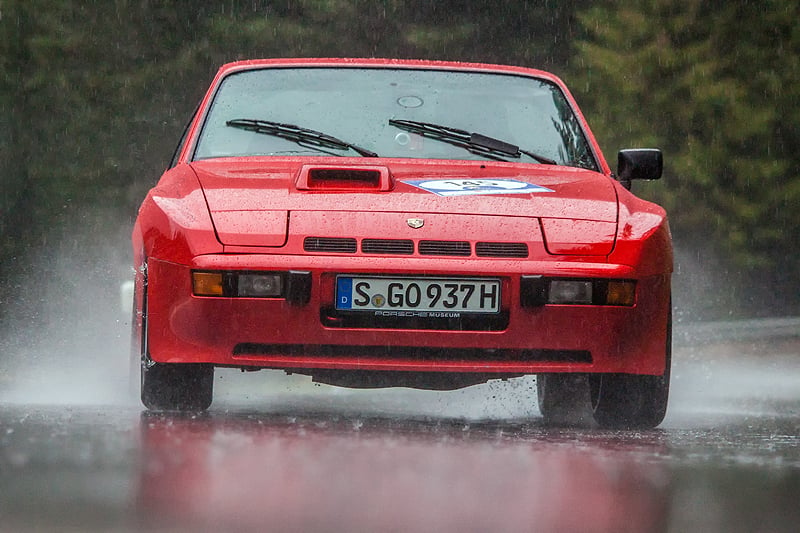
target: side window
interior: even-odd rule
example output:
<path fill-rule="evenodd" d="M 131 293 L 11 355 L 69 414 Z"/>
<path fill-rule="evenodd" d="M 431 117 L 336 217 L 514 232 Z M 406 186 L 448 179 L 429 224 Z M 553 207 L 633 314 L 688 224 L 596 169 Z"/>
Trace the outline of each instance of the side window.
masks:
<path fill-rule="evenodd" d="M 168 169 L 175 167 L 178 161 L 179 156 L 187 140 L 190 127 L 199 109 L 200 105 L 198 104 L 194 111 L 185 125 L 179 142 L 172 156 L 171 160 L 169 164 Z"/>

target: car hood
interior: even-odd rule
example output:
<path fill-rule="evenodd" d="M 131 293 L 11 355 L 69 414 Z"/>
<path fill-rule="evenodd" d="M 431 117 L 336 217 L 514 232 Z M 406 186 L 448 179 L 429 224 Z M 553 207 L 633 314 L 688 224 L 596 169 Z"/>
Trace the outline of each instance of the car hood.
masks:
<path fill-rule="evenodd" d="M 223 159 L 194 162 L 192 166 L 203 189 L 215 227 L 223 244 L 240 245 L 280 246 L 284 242 L 291 213 L 304 212 L 386 213 L 516 217 L 604 222 L 606 235 L 615 231 L 617 218 L 617 195 L 611 180 L 600 173 L 570 167 L 481 162 L 338 159 L 333 165 L 326 161 L 263 159 Z"/>

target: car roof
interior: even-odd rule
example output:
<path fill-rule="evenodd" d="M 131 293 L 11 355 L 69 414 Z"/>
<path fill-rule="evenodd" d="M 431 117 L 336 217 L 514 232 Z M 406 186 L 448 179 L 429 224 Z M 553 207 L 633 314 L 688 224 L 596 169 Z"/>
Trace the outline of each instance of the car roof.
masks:
<path fill-rule="evenodd" d="M 257 59 L 232 62 L 222 65 L 218 73 L 218 77 L 223 77 L 231 73 L 246 70 L 256 70 L 261 68 L 278 67 L 376 67 L 417 69 L 452 70 L 493 73 L 500 73 L 524 75 L 547 79 L 564 87 L 563 82 L 556 76 L 548 72 L 531 68 L 517 66 L 481 63 L 446 61 L 399 59 L 377 58 L 277 58 L 275 59 Z"/>

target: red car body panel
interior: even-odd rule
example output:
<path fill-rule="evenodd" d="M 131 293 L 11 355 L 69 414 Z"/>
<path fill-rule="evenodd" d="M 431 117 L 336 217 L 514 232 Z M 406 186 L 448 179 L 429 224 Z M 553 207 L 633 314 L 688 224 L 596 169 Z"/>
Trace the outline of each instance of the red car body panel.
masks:
<path fill-rule="evenodd" d="M 167 171 L 143 202 L 133 233 L 137 278 L 136 306 L 147 313 L 146 347 L 151 360 L 162 363 L 211 363 L 222 366 L 300 370 L 349 370 L 480 373 L 501 375 L 552 372 L 606 372 L 659 375 L 665 373 L 672 255 L 667 217 L 661 208 L 634 196 L 614 179 L 582 115 L 561 81 L 548 73 L 515 67 L 409 61 L 324 59 L 320 60 L 277 60 L 233 63 L 220 70 L 194 119 L 176 165 Z M 600 171 L 562 166 L 502 162 L 387 158 L 258 156 L 191 161 L 209 104 L 225 76 L 248 69 L 301 67 L 314 65 L 433 69 L 509 73 L 543 79 L 559 86 L 574 109 Z M 414 276 L 495 277 L 501 279 L 503 325 L 490 331 L 340 326 L 332 310 L 336 274 Z M 451 241 L 525 243 L 528 257 L 465 257 L 348 253 L 310 253 L 303 248 L 306 237 Z M 283 298 L 224 298 L 193 295 L 191 271 L 300 271 L 310 273 L 311 289 L 307 302 L 299 304 Z M 637 282 L 634 306 L 583 305 L 520 306 L 523 275 L 561 278 L 629 280 Z M 412 183 L 422 177 L 427 180 L 478 179 L 511 179 L 547 188 L 550 192 L 446 197 L 434 195 Z M 380 176 L 374 187 L 316 187 L 309 175 L 316 169 L 348 169 L 373 171 Z M 423 219 L 424 227 L 412 228 L 408 219 Z"/>

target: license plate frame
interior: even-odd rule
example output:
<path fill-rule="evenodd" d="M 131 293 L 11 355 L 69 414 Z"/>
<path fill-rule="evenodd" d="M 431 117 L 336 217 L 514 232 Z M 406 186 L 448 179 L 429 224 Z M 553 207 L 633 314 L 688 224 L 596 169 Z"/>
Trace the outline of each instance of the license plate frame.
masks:
<path fill-rule="evenodd" d="M 502 279 L 495 277 L 404 276 L 382 276 L 341 274 L 336 276 L 335 293 L 335 309 L 339 312 L 352 312 L 356 313 L 392 311 L 414 313 L 452 313 L 486 315 L 498 315 L 502 307 Z"/>

